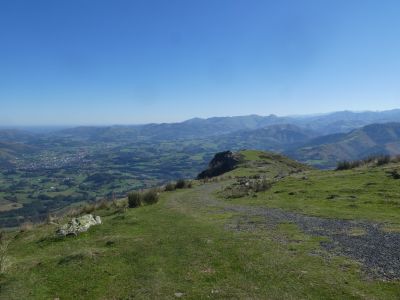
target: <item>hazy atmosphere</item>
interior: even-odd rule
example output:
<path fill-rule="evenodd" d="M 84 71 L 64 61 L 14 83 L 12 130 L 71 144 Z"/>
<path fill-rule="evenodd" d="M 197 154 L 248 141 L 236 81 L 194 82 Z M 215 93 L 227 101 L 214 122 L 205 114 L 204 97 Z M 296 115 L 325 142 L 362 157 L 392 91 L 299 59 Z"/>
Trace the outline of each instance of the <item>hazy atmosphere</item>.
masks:
<path fill-rule="evenodd" d="M 400 1 L 381 0 L 0 0 L 0 299 L 23 300 L 208 299 L 258 299 L 262 300 L 315 299 L 400 300 Z"/>
<path fill-rule="evenodd" d="M 133 124 L 150 122 L 181 121 L 187 118 L 252 114 L 266 115 L 270 114 L 285 115 L 319 113 L 343 110 L 382 110 L 395 108 L 400 102 L 400 61 L 397 56 L 400 51 L 400 3 L 396 1 L 185 1 L 96 1 L 6 0 L 0 2 L 0 125 L 68 125 L 91 124 Z"/>

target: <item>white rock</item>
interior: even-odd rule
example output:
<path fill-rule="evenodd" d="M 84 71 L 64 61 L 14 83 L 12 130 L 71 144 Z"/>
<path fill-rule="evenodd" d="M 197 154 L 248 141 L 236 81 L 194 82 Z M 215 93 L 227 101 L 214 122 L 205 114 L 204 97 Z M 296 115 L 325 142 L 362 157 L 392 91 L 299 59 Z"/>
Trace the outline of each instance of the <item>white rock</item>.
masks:
<path fill-rule="evenodd" d="M 95 217 L 90 214 L 89 214 L 79 217 L 71 219 L 71 221 L 66 224 L 62 225 L 56 232 L 56 234 L 60 236 L 75 235 L 82 232 L 86 232 L 90 227 L 94 225 L 98 225 L 102 223 L 101 220 L 100 215 Z"/>

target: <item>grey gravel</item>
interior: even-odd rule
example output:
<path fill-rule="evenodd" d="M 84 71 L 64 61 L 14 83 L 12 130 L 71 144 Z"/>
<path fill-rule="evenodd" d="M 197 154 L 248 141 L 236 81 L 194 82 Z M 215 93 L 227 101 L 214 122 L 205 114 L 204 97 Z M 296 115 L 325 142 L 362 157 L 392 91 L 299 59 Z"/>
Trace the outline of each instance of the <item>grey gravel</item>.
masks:
<path fill-rule="evenodd" d="M 200 206 L 217 208 L 238 214 L 227 226 L 230 229 L 241 231 L 272 228 L 281 223 L 291 223 L 296 224 L 301 231 L 312 236 L 327 237 L 329 241 L 321 242 L 322 247 L 332 253 L 349 257 L 361 263 L 367 274 L 373 277 L 389 280 L 400 279 L 400 234 L 386 232 L 382 230 L 383 224 L 361 221 L 323 218 L 306 215 L 282 210 L 283 209 L 237 205 L 229 203 L 219 200 L 212 195 L 221 187 L 217 184 L 207 184 L 199 187 L 201 190 L 200 196 L 193 200 Z M 359 235 L 348 234 L 355 229 L 364 231 Z"/>
<path fill-rule="evenodd" d="M 242 215 L 233 221 L 234 223 L 229 225 L 231 229 L 240 230 L 247 230 L 272 227 L 282 223 L 291 223 L 295 224 L 305 233 L 314 236 L 320 236 L 329 238 L 329 241 L 321 242 L 321 246 L 329 251 L 347 256 L 356 260 L 362 264 L 367 272 L 375 277 L 379 277 L 387 279 L 400 279 L 400 234 L 384 232 L 381 224 L 376 224 L 367 222 L 320 218 L 284 211 L 280 209 L 238 206 L 236 207 L 223 208 L 233 212 L 239 213 Z M 349 234 L 355 229 L 357 230 L 362 229 L 366 233 L 358 235 L 353 235 Z M 264 217 L 255 222 L 253 218 L 248 217 Z"/>

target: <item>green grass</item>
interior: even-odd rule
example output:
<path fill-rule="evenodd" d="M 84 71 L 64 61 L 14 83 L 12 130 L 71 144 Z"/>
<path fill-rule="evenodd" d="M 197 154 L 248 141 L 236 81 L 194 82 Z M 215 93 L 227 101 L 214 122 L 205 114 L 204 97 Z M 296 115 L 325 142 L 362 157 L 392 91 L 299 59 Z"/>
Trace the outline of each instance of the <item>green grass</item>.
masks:
<path fill-rule="evenodd" d="M 363 168 L 345 171 L 311 171 L 290 176 L 275 183 L 270 190 L 259 194 L 256 198 L 249 197 L 232 200 L 237 203 L 251 205 L 258 205 L 281 208 L 311 215 L 333 218 L 356 219 L 362 219 L 379 222 L 400 223 L 399 217 L 400 211 L 400 183 L 388 175 L 387 171 L 400 166 L 398 165 L 391 165 L 387 167 Z"/>
<path fill-rule="evenodd" d="M 265 152 L 256 150 L 245 150 L 240 152 L 244 157 L 246 161 L 255 161 L 260 160 L 260 156 L 264 154 L 265 154 Z"/>
<path fill-rule="evenodd" d="M 184 299 L 400 299 L 400 282 L 372 279 L 365 274 L 359 263 L 323 250 L 320 245 L 323 238 L 310 236 L 303 233 L 293 224 L 283 223 L 274 228 L 236 231 L 227 226 L 237 219 L 238 213 L 223 209 L 225 201 L 235 204 L 277 207 L 306 214 L 335 218 L 364 219 L 388 223 L 385 229 L 389 232 L 400 232 L 399 210 L 400 204 L 400 181 L 390 178 L 386 172 L 400 166 L 392 165 L 384 168 L 360 169 L 340 172 L 311 170 L 284 157 L 252 151 L 245 151 L 246 161 L 229 175 L 260 174 L 270 176 L 282 175 L 289 176 L 276 182 L 269 191 L 258 193 L 256 197 L 217 201 L 212 198 L 210 187 L 214 185 L 219 188 L 232 183 L 235 179 L 224 180 L 202 185 L 196 181 L 193 188 L 161 193 L 159 203 L 134 209 L 107 209 L 96 212 L 102 216 L 103 223 L 76 237 L 54 238 L 54 225 L 41 225 L 30 231 L 20 232 L 10 246 L 9 254 L 12 264 L 5 274 L 0 276 L 0 299 L 176 299 L 175 293 L 183 293 Z M 364 235 L 363 228 L 353 228 L 347 234 L 354 236 Z M 264 221 L 257 216 L 249 216 L 253 224 Z"/>
<path fill-rule="evenodd" d="M 233 215 L 210 208 L 198 208 L 190 200 L 201 195 L 194 189 L 164 193 L 159 204 L 124 211 L 102 210 L 103 223 L 74 238 L 54 239 L 52 226 L 41 226 L 31 231 L 20 233 L 10 249 L 11 257 L 14 263 L 7 273 L 1 277 L 1 299 L 161 299 L 173 299 L 175 293 L 183 293 L 186 299 L 220 298 L 287 299 L 312 298 L 319 299 L 377 298 L 394 299 L 400 297 L 400 290 L 396 283 L 365 280 L 358 264 L 341 257 L 329 257 L 319 246 L 320 239 L 304 235 L 292 224 L 282 224 L 274 230 L 249 232 L 237 232 L 224 230 L 224 225 Z"/>
<path fill-rule="evenodd" d="M 297 172 L 300 170 L 307 170 L 311 169 L 310 167 L 290 159 L 286 157 L 276 153 L 254 150 L 246 150 L 238 152 L 243 156 L 244 160 L 245 161 L 241 162 L 237 168 L 226 174 L 236 177 L 250 176 L 259 175 L 266 176 L 272 178 L 276 176 L 281 176 L 286 175 L 292 172 Z"/>

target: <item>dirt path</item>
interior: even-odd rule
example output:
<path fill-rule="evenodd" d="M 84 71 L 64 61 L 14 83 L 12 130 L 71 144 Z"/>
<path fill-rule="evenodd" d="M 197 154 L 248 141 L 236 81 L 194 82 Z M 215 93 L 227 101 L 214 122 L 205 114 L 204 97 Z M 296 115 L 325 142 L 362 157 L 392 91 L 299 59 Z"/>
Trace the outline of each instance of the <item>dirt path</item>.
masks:
<path fill-rule="evenodd" d="M 295 224 L 305 233 L 314 236 L 328 237 L 329 241 L 320 243 L 322 247 L 331 252 L 347 256 L 360 262 L 371 276 L 387 279 L 400 279 L 400 234 L 384 232 L 379 224 L 360 221 L 354 221 L 314 217 L 273 208 L 247 206 L 231 204 L 228 202 L 219 200 L 214 196 L 214 192 L 220 189 L 221 185 L 217 183 L 212 183 L 199 186 L 194 189 L 180 195 L 174 199 L 175 204 L 185 207 L 190 199 L 190 208 L 194 211 L 198 211 L 210 208 L 233 213 L 239 215 L 226 225 L 230 230 L 245 231 L 249 231 L 257 229 L 267 229 L 282 223 L 291 223 Z"/>

